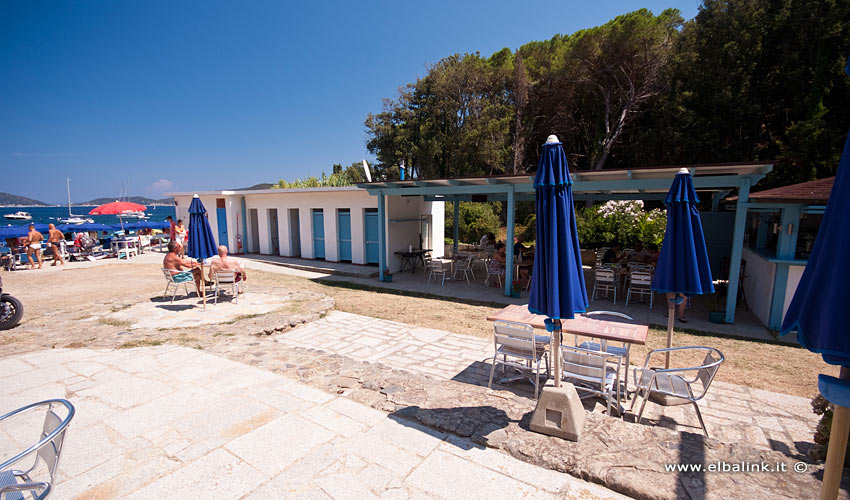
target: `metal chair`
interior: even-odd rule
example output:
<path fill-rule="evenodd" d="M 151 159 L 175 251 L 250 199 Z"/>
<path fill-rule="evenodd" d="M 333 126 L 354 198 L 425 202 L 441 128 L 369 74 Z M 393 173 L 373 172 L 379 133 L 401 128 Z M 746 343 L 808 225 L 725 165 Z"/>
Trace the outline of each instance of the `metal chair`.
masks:
<path fill-rule="evenodd" d="M 441 286 L 443 286 L 445 281 L 446 275 L 449 271 L 442 260 L 431 260 L 430 270 L 427 283 L 430 283 L 432 276 L 436 281 L 437 276 L 441 276 Z"/>
<path fill-rule="evenodd" d="M 189 292 L 187 283 L 192 282 L 194 279 L 191 271 L 186 271 L 176 272 L 173 270 L 163 268 L 162 270 L 167 282 L 166 288 L 163 294 L 163 299 L 167 294 L 169 289 L 172 285 L 175 288 L 172 294 L 171 303 L 173 302 L 180 284 L 182 284 L 187 297 L 189 296 Z"/>
<path fill-rule="evenodd" d="M 214 302 L 217 306 L 217 300 L 222 288 L 221 285 L 230 285 L 232 295 L 236 304 L 238 304 L 239 290 L 241 282 L 241 274 L 235 271 L 223 271 L 214 273 L 214 296 L 215 294 Z"/>
<path fill-rule="evenodd" d="M 48 497 L 53 487 L 67 429 L 75 413 L 75 408 L 69 401 L 62 399 L 52 399 L 31 404 L 0 416 L 0 423 L 9 418 L 29 411 L 47 407 L 41 433 L 37 442 L 20 453 L 0 464 L 0 498 L 7 500 L 24 500 L 26 491 L 33 500 L 42 500 Z M 35 480 L 31 476 L 41 461 L 45 464 L 49 477 L 42 481 Z M 26 458 L 33 458 L 33 465 L 26 470 L 22 470 L 12 467 Z M 64 406 L 68 413 L 62 419 L 53 409 Z"/>
<path fill-rule="evenodd" d="M 502 287 L 502 279 L 501 277 L 504 273 L 504 271 L 498 268 L 501 268 L 501 264 L 497 262 L 494 263 L 492 258 L 488 261 L 487 270 L 487 275 L 485 281 L 485 286 L 489 286 L 490 279 L 495 276 L 498 281 L 499 286 Z"/>
<path fill-rule="evenodd" d="M 649 296 L 650 310 L 653 306 L 653 299 L 654 295 L 651 288 L 652 284 L 652 276 L 649 272 L 636 270 L 631 272 L 627 291 L 626 306 L 628 306 L 633 294 L 639 295 L 642 301 L 645 295 Z"/>
<path fill-rule="evenodd" d="M 697 402 L 705 396 L 715 376 L 720 364 L 724 362 L 725 358 L 721 352 L 715 348 L 698 346 L 686 346 L 651 350 L 647 355 L 644 366 L 636 369 L 634 374 L 638 391 L 629 411 L 633 409 L 639 395 L 644 397 L 636 422 L 640 423 L 647 400 L 654 394 L 682 400 L 681 404 L 692 403 L 704 433 L 708 438 L 708 433 Z M 702 351 L 706 352 L 702 365 L 693 367 L 664 369 L 658 368 L 649 368 L 650 358 L 657 353 L 677 352 Z M 684 378 L 688 372 L 693 372 L 693 378 Z M 700 382 L 701 387 L 694 389 L 697 382 Z"/>
<path fill-rule="evenodd" d="M 494 324 L 494 353 L 488 385 L 491 389 L 496 364 L 502 365 L 504 371 L 508 366 L 528 373 L 528 377 L 535 387 L 534 398 L 537 399 L 540 386 L 540 361 L 545 361 L 547 378 L 550 372 L 548 358 L 548 348 L 549 340 L 543 337 L 536 337 L 532 325 L 497 320 Z M 498 360 L 499 356 L 502 356 L 502 360 Z M 530 377 L 533 371 L 534 378 Z"/>
<path fill-rule="evenodd" d="M 452 277 L 453 280 L 457 280 L 456 279 L 458 272 L 462 272 L 464 278 L 468 284 L 470 283 L 469 276 L 471 275 L 474 282 L 475 277 L 472 270 L 473 256 L 469 256 L 461 260 L 460 260 L 454 270 Z"/>
<path fill-rule="evenodd" d="M 630 352 L 631 344 L 623 341 L 622 346 L 614 346 L 608 345 L 608 340 L 601 340 L 601 342 L 589 341 L 585 341 L 580 344 L 578 342 L 578 334 L 575 338 L 576 346 L 583 349 L 594 351 L 602 351 L 615 356 L 622 358 L 624 369 L 624 386 L 626 394 L 628 394 L 628 386 L 630 362 Z M 592 311 L 584 313 L 586 317 L 609 316 L 624 319 L 630 321 L 634 321 L 632 317 L 623 313 L 612 311 Z"/>
<path fill-rule="evenodd" d="M 613 292 L 613 303 L 616 304 L 617 292 L 617 284 L 614 270 L 609 268 L 601 267 L 594 268 L 595 283 L 592 291 L 591 302 L 595 300 L 597 291 L 604 292 L 606 299 L 608 296 L 608 292 Z"/>
<path fill-rule="evenodd" d="M 619 371 L 622 361 L 621 357 L 598 350 L 590 350 L 579 347 L 565 346 L 561 345 L 563 371 L 562 378 L 567 381 L 572 382 L 576 389 L 604 397 L 607 404 L 607 413 L 611 416 L 612 399 L 616 404 L 618 415 L 622 416 L 619 403 L 621 395 L 619 379 Z M 609 363 L 613 364 L 617 367 L 610 367 Z"/>

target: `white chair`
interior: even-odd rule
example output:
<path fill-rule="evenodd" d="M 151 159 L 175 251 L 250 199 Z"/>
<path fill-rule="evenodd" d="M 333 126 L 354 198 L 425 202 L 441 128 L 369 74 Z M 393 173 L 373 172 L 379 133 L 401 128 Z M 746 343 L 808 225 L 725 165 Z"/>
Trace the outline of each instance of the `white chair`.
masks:
<path fill-rule="evenodd" d="M 432 276 L 436 280 L 439 275 L 441 278 L 441 286 L 443 286 L 445 281 L 446 275 L 449 271 L 449 269 L 446 269 L 446 264 L 441 260 L 437 259 L 431 261 L 430 270 L 427 283 L 430 283 Z"/>
<path fill-rule="evenodd" d="M 231 294 L 234 298 L 234 302 L 238 304 L 239 289 L 241 281 L 241 278 L 236 271 L 222 271 L 214 273 L 214 296 L 215 294 L 214 304 L 217 304 L 218 297 L 223 285 L 230 285 L 231 289 Z"/>
<path fill-rule="evenodd" d="M 595 280 L 591 298 L 591 303 L 596 297 L 597 291 L 604 292 L 606 299 L 609 292 L 613 292 L 613 303 L 616 304 L 617 294 L 617 285 L 615 273 L 613 269 L 602 267 L 596 267 L 594 271 Z"/>
<path fill-rule="evenodd" d="M 649 295 L 650 310 L 653 306 L 653 297 L 654 295 L 651 287 L 652 285 L 652 276 L 649 272 L 636 270 L 630 273 L 630 278 L 627 291 L 626 306 L 628 306 L 633 294 L 639 295 L 642 301 L 644 296 Z"/>
<path fill-rule="evenodd" d="M 630 362 L 630 350 L 631 344 L 623 341 L 622 346 L 611 346 L 607 340 L 601 340 L 601 342 L 596 342 L 595 340 L 585 341 L 579 344 L 577 334 L 575 340 L 576 346 L 586 350 L 597 351 L 601 351 L 622 358 L 624 368 L 624 381 L 623 386 L 626 393 L 628 394 L 628 386 Z M 592 311 L 583 314 L 587 317 L 611 316 L 617 318 L 633 321 L 633 318 L 625 314 L 613 311 Z"/>
<path fill-rule="evenodd" d="M 540 361 L 545 361 L 547 378 L 549 373 L 548 350 L 549 339 L 545 337 L 537 337 L 531 325 L 504 321 L 494 321 L 494 355 L 488 384 L 488 388 L 492 388 L 492 383 L 496 365 L 499 364 L 503 366 L 503 372 L 507 367 L 511 367 L 526 372 L 529 379 L 534 385 L 535 389 L 534 398 L 537 399 L 540 386 Z"/>
<path fill-rule="evenodd" d="M 499 266 L 501 265 L 499 263 L 493 264 L 492 258 L 488 261 L 487 270 L 487 276 L 485 280 L 485 286 L 489 286 L 490 279 L 495 276 L 498 281 L 499 286 L 502 287 L 502 281 L 501 277 L 504 271 L 492 269 L 494 265 Z"/>
<path fill-rule="evenodd" d="M 469 276 L 471 275 L 474 282 L 475 277 L 472 270 L 473 258 L 471 255 L 457 262 L 452 279 L 456 281 L 456 277 L 459 272 L 463 272 L 463 279 L 465 279 L 468 284 L 470 283 Z"/>
<path fill-rule="evenodd" d="M 622 417 L 619 404 L 620 398 L 619 370 L 622 358 L 605 352 L 585 349 L 569 346 L 561 346 L 563 373 L 562 378 L 572 383 L 577 390 L 587 392 L 604 397 L 606 401 L 608 415 L 611 415 L 612 400 L 617 408 L 618 414 Z M 609 366 L 614 363 L 615 367 Z"/>
<path fill-rule="evenodd" d="M 186 271 L 176 272 L 172 270 L 163 268 L 162 270 L 167 282 L 166 288 L 164 292 L 163 297 L 167 296 L 168 291 L 170 287 L 174 287 L 171 300 L 172 304 L 180 285 L 183 285 L 187 297 L 189 296 L 188 283 L 194 281 L 191 271 Z"/>
<path fill-rule="evenodd" d="M 45 416 L 38 441 L 18 454 L 0 464 L 0 498 L 7 500 L 21 500 L 28 498 L 35 500 L 45 500 L 50 494 L 54 484 L 67 430 L 75 414 L 75 408 L 69 401 L 62 399 L 52 399 L 31 404 L 0 416 L 0 423 L 8 418 L 31 411 L 45 410 Z M 17 434 L 18 426 L 10 425 L 7 431 L 12 435 Z M 32 460 L 32 466 L 17 465 L 25 459 Z M 65 408 L 64 418 L 55 410 Z M 39 462 L 44 462 L 44 468 L 39 467 Z M 45 468 L 47 473 L 43 478 Z"/>
<path fill-rule="evenodd" d="M 684 346 L 652 350 L 648 353 L 643 368 L 635 368 L 634 376 L 637 387 L 636 396 L 632 403 L 630 411 L 634 408 L 635 403 L 641 394 L 644 398 L 637 419 L 639 424 L 647 401 L 655 394 L 681 400 L 682 404 L 691 403 L 695 410 L 704 434 L 708 437 L 708 433 L 697 402 L 705 396 L 715 376 L 720 364 L 724 362 L 725 358 L 721 352 L 715 348 L 698 346 Z M 652 354 L 674 352 L 687 352 L 702 351 L 706 352 L 702 365 L 693 367 L 664 369 L 656 368 L 648 368 Z M 694 378 L 685 378 L 690 371 Z"/>

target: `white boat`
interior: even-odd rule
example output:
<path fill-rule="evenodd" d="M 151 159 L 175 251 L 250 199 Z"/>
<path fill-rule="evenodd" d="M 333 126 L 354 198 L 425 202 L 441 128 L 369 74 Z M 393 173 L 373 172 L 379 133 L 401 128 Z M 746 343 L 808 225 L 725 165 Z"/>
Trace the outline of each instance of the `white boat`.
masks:
<path fill-rule="evenodd" d="M 4 218 L 12 220 L 31 220 L 32 218 L 31 214 L 27 212 L 23 211 L 19 211 L 11 214 L 4 214 Z"/>
<path fill-rule="evenodd" d="M 134 212 L 130 212 L 122 214 L 121 213 L 121 217 L 128 218 L 142 219 L 146 219 L 149 217 L 148 216 L 145 212 L 141 211 L 138 211 Z"/>
<path fill-rule="evenodd" d="M 66 183 L 68 199 L 68 208 L 69 216 L 66 218 L 58 218 L 59 222 L 66 224 L 75 224 L 92 223 L 95 221 L 93 219 L 84 217 L 80 215 L 72 214 L 71 207 L 70 184 L 70 178 L 66 176 Z"/>

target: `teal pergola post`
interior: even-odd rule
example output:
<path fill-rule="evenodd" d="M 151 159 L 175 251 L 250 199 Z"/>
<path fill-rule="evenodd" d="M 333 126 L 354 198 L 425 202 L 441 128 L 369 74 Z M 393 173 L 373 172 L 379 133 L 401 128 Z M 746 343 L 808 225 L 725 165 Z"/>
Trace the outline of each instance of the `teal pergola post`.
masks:
<path fill-rule="evenodd" d="M 514 264 L 514 221 L 515 211 L 514 186 L 510 185 L 507 192 L 507 219 L 506 252 L 505 275 L 505 295 L 510 296 L 512 287 Z"/>
<path fill-rule="evenodd" d="M 744 177 L 739 188 L 732 242 L 732 249 L 730 259 L 730 264 L 725 313 L 725 322 L 730 323 L 734 323 L 735 312 L 737 301 L 743 243 L 748 206 L 748 202 L 750 186 L 750 178 Z"/>
<path fill-rule="evenodd" d="M 460 202 L 458 197 L 456 197 L 453 202 L 453 251 L 452 255 L 453 257 L 458 255 L 459 237 L 459 204 Z"/>
<path fill-rule="evenodd" d="M 385 216 L 386 212 L 385 207 L 385 196 L 383 192 L 378 192 L 378 233 L 379 255 L 379 281 L 383 282 L 385 279 L 384 271 L 386 266 L 386 247 L 387 249 L 385 226 Z"/>
<path fill-rule="evenodd" d="M 778 237 L 776 260 L 782 259 L 788 261 L 795 260 L 796 248 L 801 212 L 801 206 L 789 206 L 781 210 L 780 224 L 781 228 Z M 785 262 L 777 262 L 774 279 L 773 293 L 769 317 L 768 326 L 771 330 L 780 330 L 783 314 L 789 270 L 789 264 Z"/>

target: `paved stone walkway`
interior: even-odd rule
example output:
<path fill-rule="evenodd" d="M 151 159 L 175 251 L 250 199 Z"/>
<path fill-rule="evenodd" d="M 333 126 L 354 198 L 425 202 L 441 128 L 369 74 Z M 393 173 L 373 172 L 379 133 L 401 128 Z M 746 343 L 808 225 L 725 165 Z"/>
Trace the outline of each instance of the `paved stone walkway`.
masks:
<path fill-rule="evenodd" d="M 77 414 L 68 433 L 60 469 L 60 481 L 51 498 L 98 500 L 125 498 L 132 500 L 171 498 L 234 499 L 354 499 L 461 498 L 482 499 L 549 498 L 584 499 L 624 497 L 567 475 L 524 463 L 500 452 L 396 418 L 349 399 L 332 395 L 273 373 L 186 347 L 163 346 L 123 350 L 57 349 L 0 359 L 0 413 L 45 398 L 66 397 L 76 406 Z M 38 436 L 41 419 L 19 419 L 0 427 L 0 456 L 6 456 L 30 444 L 25 438 Z"/>
<path fill-rule="evenodd" d="M 364 361 L 377 362 L 416 373 L 483 386 L 487 385 L 493 351 L 492 340 L 456 334 L 441 330 L 420 328 L 400 323 L 332 310 L 324 319 L 306 324 L 277 337 L 278 342 L 309 348 L 315 348 Z M 744 441 L 758 448 L 780 451 L 791 457 L 803 457 L 813 445 L 813 434 L 818 417 L 812 413 L 808 399 L 721 382 L 714 382 L 707 396 L 699 403 L 711 437 L 732 444 Z M 644 424 L 663 426 L 678 431 L 702 433 L 696 415 L 691 405 L 664 407 L 648 402 L 644 417 Z M 506 390 L 530 396 L 532 387 L 522 381 L 506 387 L 496 386 L 498 390 Z"/>

